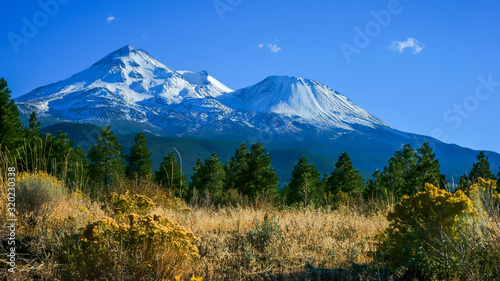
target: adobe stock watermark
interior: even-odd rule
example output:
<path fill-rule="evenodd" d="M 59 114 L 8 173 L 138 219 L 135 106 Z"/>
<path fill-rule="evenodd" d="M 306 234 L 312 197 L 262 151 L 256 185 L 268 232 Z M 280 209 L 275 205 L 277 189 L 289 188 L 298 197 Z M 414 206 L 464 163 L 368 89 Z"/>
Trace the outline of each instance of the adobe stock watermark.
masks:
<path fill-rule="evenodd" d="M 7 36 L 10 42 L 15 53 L 19 53 L 19 46 L 22 44 L 28 44 L 30 39 L 34 38 L 38 33 L 40 28 L 42 28 L 48 24 L 50 19 L 54 17 L 58 14 L 60 10 L 60 6 L 66 4 L 71 0 L 41 0 L 37 2 L 41 9 L 33 14 L 31 18 L 24 17 L 20 18 L 23 23 L 22 28 L 21 26 L 20 34 L 12 32 L 8 32 Z"/>
<path fill-rule="evenodd" d="M 385 8 L 377 12 L 373 10 L 370 13 L 373 19 L 369 21 L 365 24 L 363 29 L 357 26 L 353 28 L 355 33 L 352 44 L 345 42 L 341 42 L 339 46 L 347 62 L 350 63 L 352 60 L 352 55 L 356 54 L 360 54 L 362 49 L 366 48 L 371 42 L 372 38 L 376 37 L 382 32 L 383 28 L 385 28 L 391 23 L 393 16 L 398 14 L 402 12 L 404 8 L 399 0 L 390 0 L 387 4 L 386 10 Z"/>
<path fill-rule="evenodd" d="M 220 21 L 224 21 L 224 14 L 228 12 L 233 12 L 236 7 L 242 4 L 243 0 L 214 0 L 213 2 L 213 6 L 220 20 Z"/>
<path fill-rule="evenodd" d="M 472 113 L 478 110 L 482 101 L 487 101 L 500 85 L 500 81 L 493 81 L 493 75 L 489 74 L 487 78 L 480 76 L 477 78 L 479 82 L 476 87 L 474 94 L 466 97 L 464 99 L 461 103 L 454 103 L 452 107 L 444 111 L 443 115 L 443 119 L 446 123 L 450 123 L 453 130 L 459 129 L 463 123 L 464 119 L 470 118 Z M 444 129 L 442 128 L 435 128 L 432 133 L 432 137 L 445 142 L 448 138 Z"/>

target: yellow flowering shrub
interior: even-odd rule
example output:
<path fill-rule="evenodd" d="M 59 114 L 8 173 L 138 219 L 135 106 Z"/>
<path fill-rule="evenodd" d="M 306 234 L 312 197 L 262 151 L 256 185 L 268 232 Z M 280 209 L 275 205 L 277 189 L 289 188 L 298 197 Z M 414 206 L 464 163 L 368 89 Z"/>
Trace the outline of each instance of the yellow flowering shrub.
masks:
<path fill-rule="evenodd" d="M 387 218 L 390 224 L 388 228 L 382 233 L 379 236 L 381 242 L 378 248 L 380 253 L 384 256 L 384 260 L 394 269 L 406 268 L 412 270 L 422 266 L 425 258 L 423 254 L 423 249 L 427 247 L 429 248 L 438 247 L 435 243 L 436 240 L 442 241 L 446 239 L 457 239 L 460 232 L 468 223 L 472 218 L 477 217 L 478 213 L 471 200 L 461 191 L 453 193 L 440 189 L 430 184 L 425 184 L 425 190 L 417 193 L 412 197 L 404 196 L 400 203 L 396 205 L 393 211 L 389 212 Z"/>
<path fill-rule="evenodd" d="M 117 276 L 128 276 L 127 280 L 140 280 L 145 279 L 159 280 L 166 278 L 172 280 L 175 275 L 184 273 L 190 266 L 192 262 L 199 258 L 198 250 L 195 244 L 199 239 L 192 232 L 187 230 L 179 224 L 159 215 L 140 215 L 132 213 L 127 216 L 128 223 L 120 223 L 108 217 L 89 224 L 81 229 L 80 233 L 69 238 L 60 258 L 61 263 L 65 264 L 65 277 L 77 280 L 107 278 L 111 280 L 118 279 Z"/>
<path fill-rule="evenodd" d="M 497 187 L 497 180 L 486 180 L 482 178 L 478 178 L 475 184 L 468 187 L 466 191 L 468 196 L 470 197 L 476 207 L 480 212 L 481 218 L 485 221 L 488 216 L 488 212 L 495 212 L 500 202 L 500 195 L 496 189 Z"/>
<path fill-rule="evenodd" d="M 108 203 L 115 215 L 118 215 L 130 213 L 146 214 L 150 212 L 155 206 L 153 200 L 144 195 L 134 194 L 130 195 L 129 193 L 121 194 L 120 195 L 114 192 L 105 198 L 106 202 Z"/>

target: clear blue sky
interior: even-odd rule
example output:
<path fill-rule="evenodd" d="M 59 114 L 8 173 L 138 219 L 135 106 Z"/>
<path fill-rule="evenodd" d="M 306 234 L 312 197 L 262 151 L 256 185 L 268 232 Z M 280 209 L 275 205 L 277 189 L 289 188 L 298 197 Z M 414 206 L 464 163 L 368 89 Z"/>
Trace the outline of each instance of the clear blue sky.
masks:
<path fill-rule="evenodd" d="M 500 103 L 500 2 L 494 1 L 339 1 L 190 0 L 126 1 L 41 0 L 40 3 L 53 3 L 45 8 L 36 1 L 8 1 L 2 4 L 2 17 L 0 27 L 0 77 L 5 77 L 15 98 L 36 88 L 68 77 L 88 67 L 107 54 L 127 44 L 144 49 L 159 61 L 176 70 L 206 70 L 220 81 L 235 89 L 255 84 L 269 75 L 290 75 L 314 79 L 337 90 L 359 105 L 400 130 L 427 135 L 439 132 L 446 137 L 445 141 L 477 149 L 500 151 L 500 119 L 497 115 Z M 398 49 L 394 41 L 414 43 L 413 47 Z M 368 37 L 369 43 L 357 37 L 356 27 Z M 494 82 L 480 82 L 479 76 Z M 378 23 L 373 13 L 382 15 Z M 345 50 L 353 52 L 346 60 Z"/>

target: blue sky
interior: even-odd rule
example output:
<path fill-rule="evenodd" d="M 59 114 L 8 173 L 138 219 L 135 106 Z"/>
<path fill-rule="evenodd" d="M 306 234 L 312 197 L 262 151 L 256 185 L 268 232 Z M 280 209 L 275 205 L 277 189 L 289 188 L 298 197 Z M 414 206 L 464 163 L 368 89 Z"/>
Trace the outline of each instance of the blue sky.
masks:
<path fill-rule="evenodd" d="M 500 1 L 434 1 L 388 0 L 384 1 L 200 0 L 183 1 L 179 0 L 122 1 L 42 0 L 38 1 L 10 1 L 2 4 L 2 18 L 0 28 L 0 77 L 5 77 L 15 98 L 36 88 L 68 77 L 88 67 L 109 53 L 127 44 L 144 49 L 159 61 L 176 70 L 206 70 L 217 79 L 234 89 L 255 84 L 269 75 L 289 75 L 314 79 L 335 89 L 359 105 L 400 130 L 427 135 L 433 135 L 446 142 L 473 148 L 500 152 L 500 119 L 497 114 L 500 103 L 500 16 Z"/>

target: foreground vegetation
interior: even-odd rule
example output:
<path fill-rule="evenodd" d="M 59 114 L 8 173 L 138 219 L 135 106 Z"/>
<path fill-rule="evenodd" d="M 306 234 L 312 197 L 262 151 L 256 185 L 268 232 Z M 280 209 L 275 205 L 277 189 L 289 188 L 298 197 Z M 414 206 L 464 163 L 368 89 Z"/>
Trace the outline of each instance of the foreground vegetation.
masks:
<path fill-rule="evenodd" d="M 500 275 L 500 241 L 499 198 L 494 181 L 481 180 L 464 192 L 451 193 L 427 184 L 426 190 L 411 197 L 404 197 L 399 203 L 367 201 L 360 198 L 349 198 L 337 207 L 327 206 L 318 209 L 311 206 L 291 208 L 281 204 L 277 205 L 262 197 L 250 202 L 216 208 L 197 205 L 187 206 L 183 201 L 168 194 L 157 184 L 123 178 L 110 187 L 109 192 L 93 200 L 79 190 L 70 191 L 62 182 L 44 172 L 23 173 L 18 176 L 17 199 L 23 208 L 18 217 L 16 244 L 18 257 L 15 274 L 7 272 L 8 263 L 2 263 L 2 275 L 10 280 L 55 280 L 198 280 L 202 278 L 206 280 L 396 280 L 419 279 L 496 280 Z M 5 188 L 2 188 L 1 200 L 6 201 Z M 6 240 L 3 240 L 2 253 L 7 252 Z M 2 206 L 2 219 L 6 211 Z M 44 200 L 38 200 L 41 193 Z"/>

